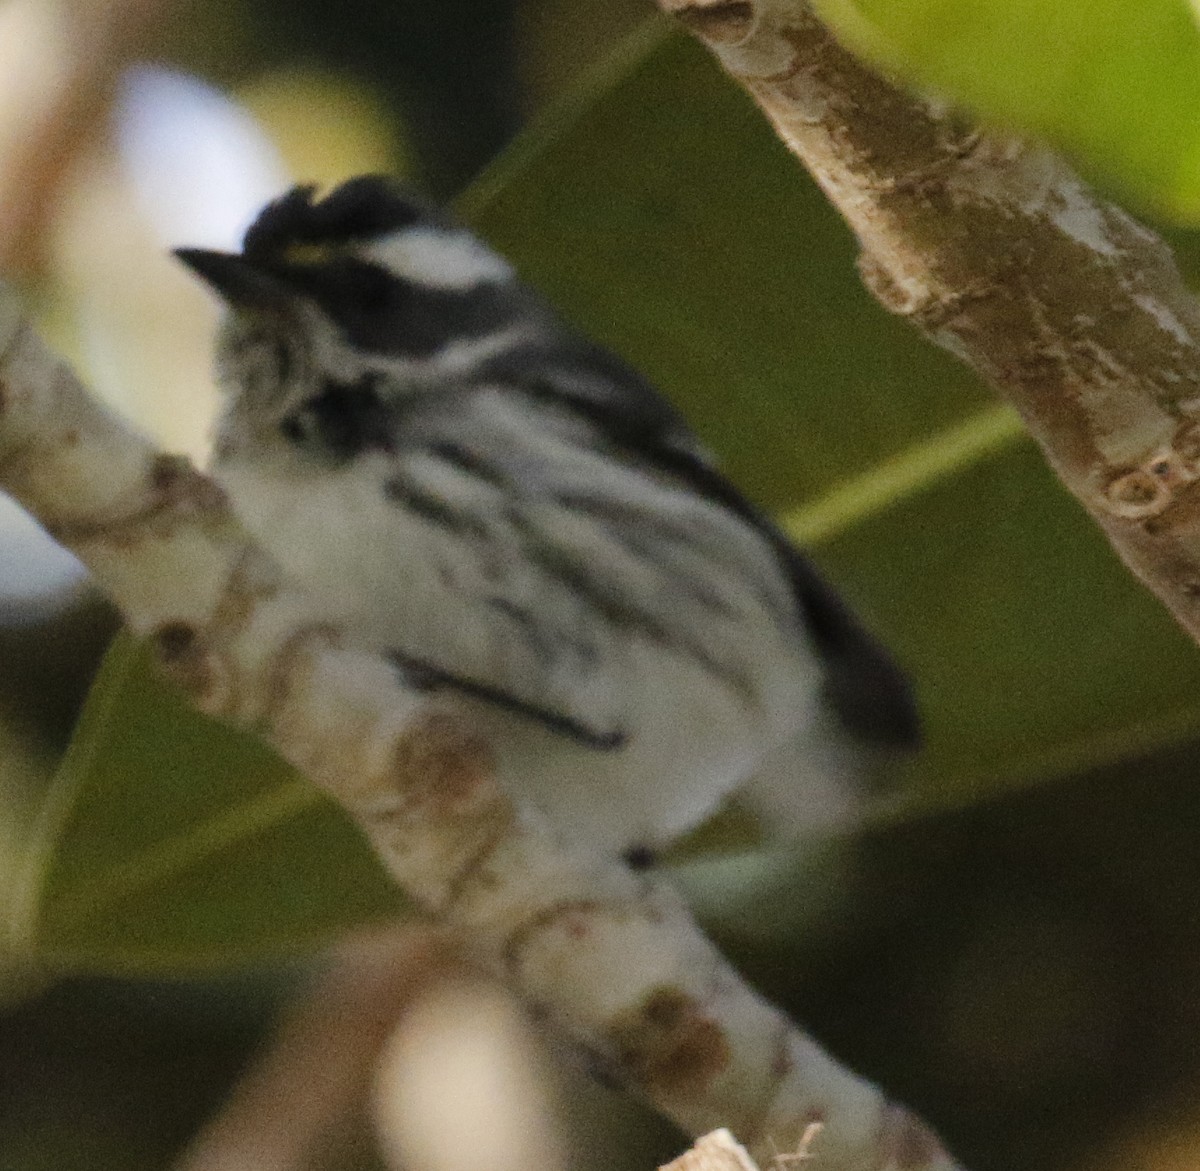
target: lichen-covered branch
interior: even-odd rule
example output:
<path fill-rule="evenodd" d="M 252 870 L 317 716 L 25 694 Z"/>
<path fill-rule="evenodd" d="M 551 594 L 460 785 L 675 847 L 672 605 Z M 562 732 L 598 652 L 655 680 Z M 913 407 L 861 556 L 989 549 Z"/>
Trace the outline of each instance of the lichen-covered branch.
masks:
<path fill-rule="evenodd" d="M 814 1121 L 822 1121 L 822 1154 L 828 1171 L 948 1170 L 954 1166 L 923 1123 L 840 1066 L 748 987 L 696 928 L 676 896 L 616 865 L 588 864 L 565 853 L 529 812 L 515 807 L 495 782 L 489 745 L 476 731 L 428 696 L 404 689 L 387 663 L 352 650 L 242 530 L 217 486 L 182 460 L 162 455 L 99 405 L 33 332 L 12 303 L 0 300 L 0 489 L 10 493 L 85 561 L 134 629 L 152 638 L 162 664 L 201 710 L 257 733 L 351 813 L 396 881 L 436 919 L 451 927 L 539 1013 L 583 1044 L 618 1077 L 694 1135 L 725 1125 L 757 1152 L 794 1149 Z"/>
<path fill-rule="evenodd" d="M 1193 636 L 1200 639 L 1200 306 L 1185 287 L 1164 242 L 1117 207 L 1096 196 L 1060 159 L 1040 147 L 971 130 L 944 109 L 903 92 L 862 65 L 837 43 L 802 0 L 659 0 L 712 49 L 727 71 L 751 93 L 781 136 L 846 218 L 862 244 L 861 270 L 868 287 L 886 307 L 907 317 L 928 336 L 963 359 L 1015 405 L 1064 482 L 1100 524 L 1119 553 Z"/>

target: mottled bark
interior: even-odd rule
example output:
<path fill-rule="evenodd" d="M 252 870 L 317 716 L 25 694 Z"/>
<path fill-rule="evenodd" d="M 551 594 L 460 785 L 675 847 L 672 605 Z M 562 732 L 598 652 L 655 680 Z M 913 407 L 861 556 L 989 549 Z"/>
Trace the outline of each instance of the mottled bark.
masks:
<path fill-rule="evenodd" d="M 802 0 L 659 0 L 712 49 L 727 71 L 754 97 L 785 143 L 807 167 L 859 237 L 863 280 L 881 302 L 970 365 L 1016 407 L 1065 484 L 1095 518 L 1123 558 L 1195 638 L 1200 635 L 1200 312 L 1163 241 L 1116 206 L 1095 195 L 1063 161 L 1043 148 L 971 129 L 947 110 L 904 92 L 865 67 L 835 41 Z"/>

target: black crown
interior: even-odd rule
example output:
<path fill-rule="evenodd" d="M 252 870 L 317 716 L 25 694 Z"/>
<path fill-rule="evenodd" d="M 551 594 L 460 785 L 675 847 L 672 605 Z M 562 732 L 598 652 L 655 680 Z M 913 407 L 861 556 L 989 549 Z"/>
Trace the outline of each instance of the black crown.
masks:
<path fill-rule="evenodd" d="M 437 211 L 395 181 L 385 176 L 367 174 L 344 182 L 323 198 L 315 199 L 318 188 L 313 185 L 300 185 L 266 206 L 246 233 L 243 242 L 243 254 L 254 259 L 268 259 L 280 256 L 288 247 L 297 244 L 340 244 L 378 237 L 419 223 L 442 224 L 445 220 Z"/>

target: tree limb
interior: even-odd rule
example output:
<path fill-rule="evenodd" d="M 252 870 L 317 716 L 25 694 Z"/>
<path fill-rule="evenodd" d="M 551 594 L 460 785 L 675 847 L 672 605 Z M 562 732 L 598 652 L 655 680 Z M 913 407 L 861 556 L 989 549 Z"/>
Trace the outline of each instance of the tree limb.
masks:
<path fill-rule="evenodd" d="M 98 403 L 36 336 L 13 302 L 0 300 L 0 488 L 10 493 L 89 566 L 134 630 L 150 637 L 163 666 L 202 711 L 257 733 L 342 805 L 361 826 L 388 872 L 431 916 L 462 933 L 473 952 L 510 984 L 532 1008 L 581 1043 L 614 1074 L 693 1135 L 724 1125 L 762 1155 L 796 1148 L 813 1121 L 823 1122 L 822 1155 L 830 1171 L 951 1171 L 953 1164 L 925 1124 L 844 1069 L 750 989 L 697 929 L 676 896 L 612 863 L 588 865 L 564 852 L 529 811 L 516 808 L 496 784 L 489 744 L 429 696 L 404 689 L 388 663 L 342 646 L 341 635 L 242 530 L 218 487 L 181 458 L 162 455 Z"/>
<path fill-rule="evenodd" d="M 1097 197 L 1065 163 L 1044 148 L 970 129 L 936 104 L 904 93 L 853 58 L 815 18 L 805 0 L 658 0 L 714 52 L 726 70 L 752 95 L 784 140 L 842 213 L 862 244 L 860 267 L 866 284 L 885 307 L 910 319 L 926 335 L 964 360 L 1015 406 L 1067 487 L 1095 518 L 1124 560 L 1195 638 L 1200 639 L 1200 306 L 1185 286 L 1165 243 L 1116 206 Z"/>

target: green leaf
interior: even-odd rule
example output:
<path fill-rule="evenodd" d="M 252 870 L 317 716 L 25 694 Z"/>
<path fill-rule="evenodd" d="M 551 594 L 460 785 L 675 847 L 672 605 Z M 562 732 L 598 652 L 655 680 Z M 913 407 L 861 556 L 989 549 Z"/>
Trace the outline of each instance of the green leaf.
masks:
<path fill-rule="evenodd" d="M 333 803 L 255 740 L 199 716 L 151 668 L 148 655 L 126 635 L 111 648 L 34 833 L 17 902 L 24 905 L 26 939 L 51 963 L 88 970 L 147 972 L 226 965 L 264 954 L 281 954 L 308 946 L 355 923 L 400 914 L 406 906 L 358 833 Z"/>
<path fill-rule="evenodd" d="M 597 74 L 573 102 L 528 135 L 464 199 L 465 213 L 574 319 L 637 363 L 684 408 L 737 481 L 814 544 L 814 556 L 911 668 L 926 716 L 928 748 L 904 770 L 909 808 L 960 803 L 1188 735 L 1200 729 L 1200 653 L 1119 564 L 1097 529 L 1060 487 L 1013 419 L 964 369 L 877 307 L 859 285 L 849 233 L 744 97 L 694 44 L 654 26 Z M 337 812 L 251 742 L 191 715 L 125 647 L 117 650 L 96 687 L 39 839 L 27 897 L 40 947 L 81 965 L 135 968 L 236 960 L 304 942 L 396 907 L 380 871 Z M 692 866 L 692 890 L 711 892 Z"/>
<path fill-rule="evenodd" d="M 913 82 L 948 96 L 986 120 L 1042 135 L 1072 154 L 1083 167 L 1165 218 L 1193 224 L 1200 222 L 1200 34 L 1195 7 L 1184 0 L 813 0 L 814 7 L 852 50 Z"/>

